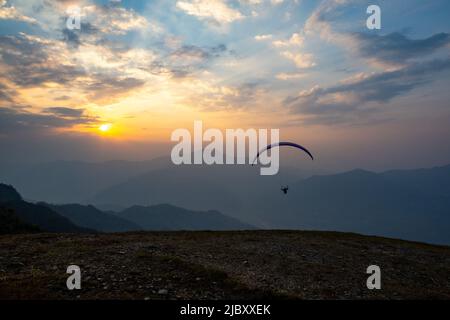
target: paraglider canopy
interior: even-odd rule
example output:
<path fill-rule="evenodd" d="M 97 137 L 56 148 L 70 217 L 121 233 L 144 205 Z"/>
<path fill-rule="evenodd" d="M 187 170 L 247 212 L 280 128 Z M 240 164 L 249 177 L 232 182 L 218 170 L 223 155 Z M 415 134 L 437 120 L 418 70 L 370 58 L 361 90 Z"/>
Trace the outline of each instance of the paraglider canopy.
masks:
<path fill-rule="evenodd" d="M 311 159 L 314 160 L 314 158 L 310 151 L 308 150 L 304 147 L 298 144 L 290 142 L 280 142 L 272 144 L 271 144 L 264 148 L 258 152 L 256 157 L 252 163 L 252 167 L 258 159 L 259 159 L 260 155 L 268 150 L 269 150 L 276 147 L 282 147 L 286 146 L 287 147 L 291 147 L 296 148 L 303 151 L 308 154 Z"/>

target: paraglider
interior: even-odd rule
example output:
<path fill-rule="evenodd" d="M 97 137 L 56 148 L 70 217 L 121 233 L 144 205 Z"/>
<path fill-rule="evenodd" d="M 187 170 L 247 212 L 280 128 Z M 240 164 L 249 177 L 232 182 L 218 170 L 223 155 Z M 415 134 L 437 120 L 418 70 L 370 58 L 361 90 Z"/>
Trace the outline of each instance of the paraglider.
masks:
<path fill-rule="evenodd" d="M 252 164 L 253 167 L 259 158 L 262 153 L 266 152 L 266 151 L 276 147 L 281 147 L 285 146 L 292 147 L 299 149 L 306 153 L 313 161 L 315 159 L 314 158 L 310 151 L 304 147 L 298 144 L 290 142 L 280 142 L 272 144 L 271 144 L 259 151 Z M 288 192 L 289 190 L 289 186 L 283 187 L 282 185 L 281 190 L 286 196 Z"/>
<path fill-rule="evenodd" d="M 257 153 L 257 155 L 252 163 L 252 167 L 259 158 L 261 154 L 271 149 L 276 147 L 280 147 L 284 146 L 293 147 L 301 150 L 308 154 L 311 159 L 314 160 L 314 158 L 310 151 L 308 150 L 304 147 L 298 144 L 290 142 L 280 142 L 272 144 L 271 144 L 261 150 Z"/>

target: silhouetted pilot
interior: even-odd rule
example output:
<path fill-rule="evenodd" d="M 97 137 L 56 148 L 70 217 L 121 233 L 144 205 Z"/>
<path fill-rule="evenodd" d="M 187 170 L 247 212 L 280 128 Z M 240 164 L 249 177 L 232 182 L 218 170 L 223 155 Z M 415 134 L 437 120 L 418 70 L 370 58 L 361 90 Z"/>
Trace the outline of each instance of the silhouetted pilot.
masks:
<path fill-rule="evenodd" d="M 282 187 L 281 190 L 284 194 L 287 194 L 289 189 L 289 186 L 285 186 L 287 187 Z"/>

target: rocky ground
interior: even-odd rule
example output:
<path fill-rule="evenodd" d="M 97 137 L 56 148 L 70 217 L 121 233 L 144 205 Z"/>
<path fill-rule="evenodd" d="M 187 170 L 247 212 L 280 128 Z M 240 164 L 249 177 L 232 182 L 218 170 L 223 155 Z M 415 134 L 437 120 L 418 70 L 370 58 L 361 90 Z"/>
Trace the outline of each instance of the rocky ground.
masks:
<path fill-rule="evenodd" d="M 84 235 L 42 234 L 7 236 L 0 236 L 0 299 L 217 299 L 427 299 L 450 299 L 450 247 L 445 247 L 351 234 L 320 232 L 269 231 L 240 232 L 174 232 Z M 66 267 L 73 264 L 80 266 L 82 273 L 82 290 L 69 291 L 66 286 Z M 369 265 L 379 265 L 382 272 L 382 290 L 368 290 L 366 286 L 366 270 Z"/>

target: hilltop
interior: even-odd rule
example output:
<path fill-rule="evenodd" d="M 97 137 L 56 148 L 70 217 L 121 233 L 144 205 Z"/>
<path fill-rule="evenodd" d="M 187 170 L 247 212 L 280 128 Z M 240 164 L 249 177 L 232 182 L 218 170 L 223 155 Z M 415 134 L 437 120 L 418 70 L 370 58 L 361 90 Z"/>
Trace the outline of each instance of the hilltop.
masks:
<path fill-rule="evenodd" d="M 0 299 L 220 299 L 250 299 L 265 298 L 288 299 L 450 299 L 450 248 L 383 238 L 370 237 L 353 234 L 328 232 L 274 231 L 243 231 L 239 232 L 144 232 L 120 234 L 49 234 L 0 236 Z M 66 267 L 71 264 L 80 265 L 82 272 L 82 291 L 68 291 L 66 287 Z M 366 286 L 366 268 L 374 264 L 380 266 L 382 273 L 382 290 L 368 290 Z"/>

